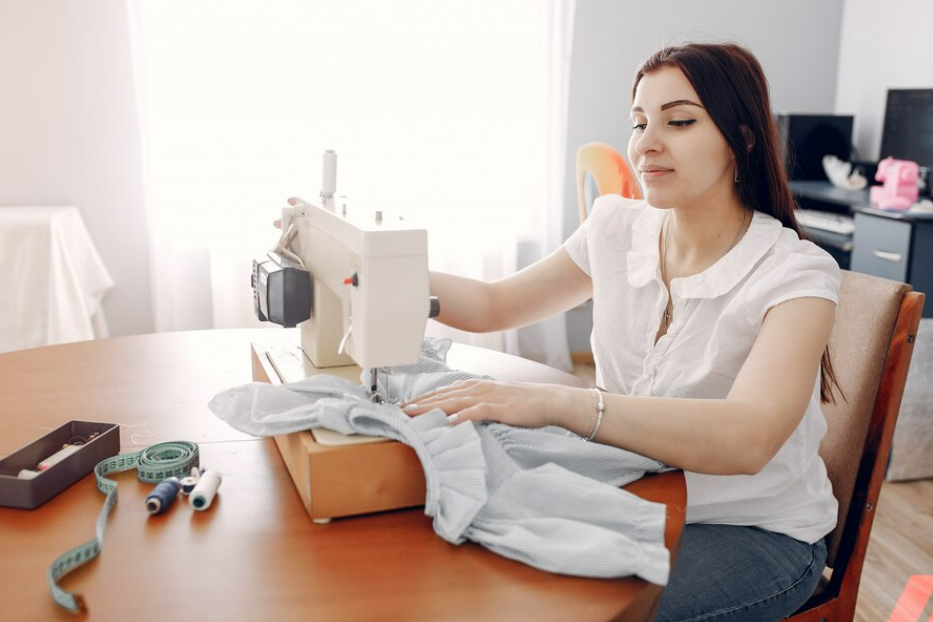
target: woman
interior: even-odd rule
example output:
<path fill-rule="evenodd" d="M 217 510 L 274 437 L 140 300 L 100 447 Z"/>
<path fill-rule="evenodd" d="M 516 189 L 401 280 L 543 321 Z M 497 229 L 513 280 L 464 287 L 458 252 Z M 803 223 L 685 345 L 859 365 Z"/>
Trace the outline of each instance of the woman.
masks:
<path fill-rule="evenodd" d="M 561 425 L 584 438 L 630 450 L 685 470 L 688 494 L 687 518 L 679 558 L 664 592 L 657 620 L 779 620 L 793 613 L 814 592 L 826 560 L 825 536 L 835 527 L 837 504 L 817 447 L 827 428 L 819 404 L 832 400 L 835 381 L 827 349 L 841 274 L 831 256 L 801 238 L 778 149 L 766 80 L 757 60 L 746 49 L 730 44 L 691 44 L 657 51 L 637 72 L 632 93 L 633 132 L 627 153 L 644 189 L 644 202 L 611 195 L 598 199 L 588 220 L 552 255 L 510 277 L 491 284 L 445 274 L 431 274 L 431 292 L 442 300 L 441 322 L 467 331 L 484 332 L 519 327 L 565 311 L 592 297 L 594 302 L 592 345 L 600 392 L 559 386 L 469 381 L 423 395 L 404 406 L 412 417 L 440 407 L 453 423 L 488 420 L 526 427 Z"/>

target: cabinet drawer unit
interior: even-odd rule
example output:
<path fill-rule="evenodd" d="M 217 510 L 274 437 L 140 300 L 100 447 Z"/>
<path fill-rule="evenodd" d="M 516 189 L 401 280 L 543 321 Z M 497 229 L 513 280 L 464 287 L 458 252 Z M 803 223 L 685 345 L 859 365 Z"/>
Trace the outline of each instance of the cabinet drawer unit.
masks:
<path fill-rule="evenodd" d="M 909 266 L 912 228 L 910 223 L 885 218 L 862 213 L 856 213 L 851 268 L 855 271 L 903 282 L 908 282 L 908 270 Z"/>

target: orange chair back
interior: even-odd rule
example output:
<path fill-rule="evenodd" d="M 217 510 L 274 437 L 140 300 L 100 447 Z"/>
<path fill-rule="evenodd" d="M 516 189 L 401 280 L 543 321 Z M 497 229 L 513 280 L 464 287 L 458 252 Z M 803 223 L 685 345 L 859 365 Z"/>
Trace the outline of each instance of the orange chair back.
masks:
<path fill-rule="evenodd" d="M 620 153 L 610 146 L 602 143 L 594 142 L 585 144 L 578 149 L 576 156 L 576 178 L 579 209 L 581 222 L 585 220 L 591 207 L 585 193 L 585 180 L 587 173 L 591 175 L 597 187 L 597 196 L 608 194 L 617 194 L 629 198 L 643 198 L 637 179 Z"/>

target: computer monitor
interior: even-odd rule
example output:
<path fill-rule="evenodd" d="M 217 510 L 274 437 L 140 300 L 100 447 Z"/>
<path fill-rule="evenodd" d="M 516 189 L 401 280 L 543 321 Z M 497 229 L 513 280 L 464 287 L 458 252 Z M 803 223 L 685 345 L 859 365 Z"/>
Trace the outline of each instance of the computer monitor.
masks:
<path fill-rule="evenodd" d="M 789 180 L 828 180 L 822 165 L 822 158 L 826 155 L 833 155 L 845 161 L 851 161 L 852 132 L 854 117 L 850 115 L 784 114 L 777 114 L 776 118 L 782 155 Z"/>
<path fill-rule="evenodd" d="M 879 160 L 890 156 L 898 159 L 916 161 L 922 167 L 933 169 L 933 89 L 888 89 Z"/>

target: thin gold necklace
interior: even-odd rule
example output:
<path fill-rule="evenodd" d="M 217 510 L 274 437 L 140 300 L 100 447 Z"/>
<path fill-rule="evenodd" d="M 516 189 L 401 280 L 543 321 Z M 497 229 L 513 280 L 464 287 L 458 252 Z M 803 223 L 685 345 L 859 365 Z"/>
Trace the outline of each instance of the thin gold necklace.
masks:
<path fill-rule="evenodd" d="M 662 281 L 667 287 L 666 268 L 666 264 L 667 250 L 670 236 L 669 233 L 669 216 L 670 212 L 666 212 L 663 227 L 664 243 L 662 247 L 661 264 L 661 271 Z M 743 214 L 743 221 L 738 229 L 734 238 L 730 245 L 717 260 L 723 257 L 734 248 L 745 228 L 748 218 L 750 210 L 746 208 Z M 664 310 L 663 318 L 665 329 L 669 326 L 672 316 L 673 307 L 672 298 L 669 292 L 668 302 Z"/>

